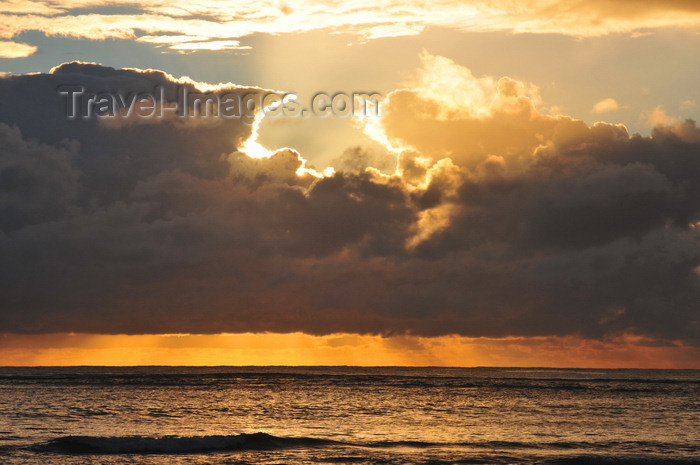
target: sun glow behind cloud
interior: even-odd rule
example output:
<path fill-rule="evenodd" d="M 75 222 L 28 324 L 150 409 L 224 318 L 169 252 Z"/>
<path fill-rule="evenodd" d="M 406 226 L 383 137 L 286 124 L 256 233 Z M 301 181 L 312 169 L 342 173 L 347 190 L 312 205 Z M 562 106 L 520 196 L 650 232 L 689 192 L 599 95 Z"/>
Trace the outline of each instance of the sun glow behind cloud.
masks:
<path fill-rule="evenodd" d="M 296 171 L 297 176 L 309 175 L 316 178 L 320 178 L 332 176 L 335 171 L 333 167 L 328 167 L 320 172 L 311 167 L 307 167 L 307 160 L 300 155 L 296 150 L 288 147 L 284 147 L 278 150 L 271 150 L 263 146 L 259 141 L 259 133 L 261 124 L 267 111 L 273 110 L 286 102 L 284 98 L 273 103 L 257 113 L 252 123 L 251 132 L 248 138 L 241 145 L 240 151 L 244 153 L 249 157 L 256 159 L 267 159 L 279 152 L 291 151 L 296 155 L 301 164 Z"/>

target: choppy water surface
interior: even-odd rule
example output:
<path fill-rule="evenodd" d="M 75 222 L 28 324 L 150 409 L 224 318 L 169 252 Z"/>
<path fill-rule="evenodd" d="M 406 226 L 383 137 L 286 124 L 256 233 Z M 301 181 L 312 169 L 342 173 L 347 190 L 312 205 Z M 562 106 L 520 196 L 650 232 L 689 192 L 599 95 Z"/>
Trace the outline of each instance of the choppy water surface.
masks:
<path fill-rule="evenodd" d="M 0 368 L 0 463 L 8 465 L 27 464 L 249 464 L 314 463 L 393 464 L 490 463 L 700 463 L 700 370 L 614 370 L 379 368 L 314 367 L 184 368 L 160 367 L 113 368 Z"/>

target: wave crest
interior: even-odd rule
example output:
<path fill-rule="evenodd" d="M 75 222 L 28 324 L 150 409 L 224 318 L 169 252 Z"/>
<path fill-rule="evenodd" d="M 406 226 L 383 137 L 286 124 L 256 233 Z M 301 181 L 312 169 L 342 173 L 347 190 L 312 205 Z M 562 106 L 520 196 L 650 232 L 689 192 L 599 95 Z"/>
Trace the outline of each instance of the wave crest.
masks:
<path fill-rule="evenodd" d="M 33 447 L 36 451 L 72 454 L 178 454 L 251 450 L 275 450 L 288 448 L 309 447 L 317 447 L 334 443 L 332 441 L 314 438 L 278 437 L 263 432 L 249 434 L 197 436 L 187 437 L 166 436 L 162 437 L 130 436 L 120 437 L 68 436 L 56 438 Z"/>

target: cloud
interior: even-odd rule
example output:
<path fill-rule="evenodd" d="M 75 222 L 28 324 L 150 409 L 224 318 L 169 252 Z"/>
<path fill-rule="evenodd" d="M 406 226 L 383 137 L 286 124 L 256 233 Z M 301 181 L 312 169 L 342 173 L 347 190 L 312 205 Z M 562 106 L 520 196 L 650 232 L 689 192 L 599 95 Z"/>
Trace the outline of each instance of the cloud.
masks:
<path fill-rule="evenodd" d="M 7 0 L 3 2 L 2 11 L 6 13 L 25 14 L 32 13 L 37 14 L 48 15 L 60 13 L 64 11 L 62 8 L 56 8 L 46 4 L 47 3 L 41 3 L 31 0 Z"/>
<path fill-rule="evenodd" d="M 125 1 L 108 13 L 101 0 L 56 0 L 49 6 L 27 1 L 15 0 L 0 5 L 0 38 L 11 39 L 27 31 L 40 31 L 48 35 L 102 40 L 111 38 L 134 39 L 153 42 L 167 43 L 170 36 L 189 37 L 193 40 L 173 42 L 171 48 L 193 50 L 197 49 L 218 50 L 233 48 L 232 41 L 257 33 L 274 34 L 297 33 L 315 30 L 330 30 L 355 34 L 364 39 L 416 35 L 429 26 L 472 31 L 490 31 L 501 30 L 525 33 L 556 33 L 577 36 L 595 36 L 613 33 L 629 33 L 637 35 L 652 29 L 674 26 L 697 28 L 700 24 L 700 9 L 696 3 L 689 0 L 660 1 L 638 0 L 620 3 L 591 0 L 572 3 L 564 0 L 537 0 L 514 8 L 510 0 L 487 1 L 483 0 L 453 1 L 445 0 L 428 5 L 406 2 L 364 2 L 321 4 L 307 0 L 293 1 L 279 5 L 247 1 L 233 3 L 220 0 L 182 0 L 168 3 L 137 0 Z M 207 48 L 202 45 L 201 38 L 218 44 Z"/>
<path fill-rule="evenodd" d="M 24 140 L 18 128 L 1 125 L 0 130 L 0 144 L 6 151 L 0 162 L 0 228 L 7 233 L 27 225 L 43 223 L 64 217 L 69 214 L 77 194 L 77 182 L 80 172 L 71 164 L 78 148 L 76 143 L 63 143 L 61 148 Z"/>
<path fill-rule="evenodd" d="M 677 119 L 667 114 L 663 106 L 664 105 L 658 105 L 650 111 L 644 113 L 642 117 L 645 121 L 646 124 L 652 127 L 659 126 L 663 126 L 673 124 L 677 122 Z"/>
<path fill-rule="evenodd" d="M 393 148 L 411 148 L 434 161 L 447 156 L 458 165 L 473 167 L 485 161 L 489 155 L 503 156 L 509 164 L 529 164 L 536 149 L 554 140 L 562 141 L 583 136 L 589 129 L 584 123 L 568 117 L 543 115 L 536 110 L 540 97 L 536 86 L 509 78 L 476 77 L 467 69 L 444 57 L 435 57 L 424 51 L 421 56 L 423 67 L 412 87 L 395 91 L 389 95 L 389 103 L 385 105 L 385 117 L 381 122 L 382 128 L 372 128 L 369 135 L 388 141 Z M 625 128 L 617 125 L 613 130 L 621 137 L 628 137 Z"/>
<path fill-rule="evenodd" d="M 593 113 L 600 114 L 615 111 L 621 108 L 618 103 L 615 99 L 611 98 L 607 98 L 600 101 L 595 104 L 592 110 Z"/>
<path fill-rule="evenodd" d="M 680 110 L 685 111 L 690 111 L 696 108 L 697 104 L 694 99 L 693 101 L 692 99 L 688 99 L 680 102 L 680 107 L 679 105 Z"/>
<path fill-rule="evenodd" d="M 691 120 L 655 130 L 651 138 L 629 136 L 624 126 L 599 122 L 591 127 L 567 117 L 542 115 L 535 109 L 536 93 L 529 97 L 522 92 L 530 86 L 507 79 L 476 78 L 454 63 L 445 62 L 446 70 L 432 66 L 434 59 L 428 59 L 424 70 L 440 73 L 425 80 L 435 82 L 460 76 L 461 87 L 455 83 L 448 87 L 480 90 L 473 95 L 453 100 L 452 108 L 428 87 L 398 90 L 389 95 L 382 135 L 396 147 L 412 147 L 401 154 L 399 168 L 406 180 L 417 180 L 412 195 L 424 209 L 420 215 L 430 226 L 415 249 L 415 254 L 476 264 L 473 269 L 465 267 L 464 276 L 489 276 L 475 286 L 469 281 L 451 283 L 465 292 L 465 297 L 480 298 L 474 308 L 487 306 L 495 313 L 519 299 L 520 312 L 534 316 L 550 308 L 554 313 L 538 324 L 556 326 L 556 319 L 587 315 L 579 321 L 581 332 L 598 325 L 594 321 L 625 325 L 631 307 L 649 318 L 684 313 L 688 319 L 692 313 L 691 294 L 697 297 L 698 283 L 690 265 L 669 281 L 685 282 L 688 287 L 667 289 L 655 297 L 642 296 L 644 283 L 656 282 L 654 267 L 648 260 L 669 259 L 666 269 L 686 259 L 692 264 L 698 259 L 697 228 L 691 226 L 697 221 L 699 191 L 692 188 L 699 173 L 698 129 Z M 616 307 L 611 302 L 597 304 L 598 296 L 583 290 L 608 288 L 622 302 L 617 307 L 628 309 L 613 322 L 604 315 Z M 451 187 L 427 180 L 429 171 L 441 166 L 462 181 L 455 196 Z M 625 271 L 623 256 L 635 256 L 635 266 Z M 600 259 L 607 264 L 597 269 L 591 261 Z M 659 254 L 650 254 L 650 246 L 665 249 Z M 621 279 L 613 284 L 605 281 L 612 274 Z M 513 316 L 506 310 L 501 318 L 512 322 Z M 586 302 L 577 309 L 575 294 Z M 508 266 L 510 271 L 504 274 L 498 263 Z M 561 279 L 566 291 L 553 284 Z M 508 86 L 495 86 L 494 82 L 507 82 Z M 533 320 L 522 320 L 522 329 Z M 489 287 L 494 293 L 482 295 Z M 621 276 L 636 276 L 628 281 Z M 447 155 L 451 163 L 443 163 Z M 681 244 L 682 252 L 674 247 Z"/>
<path fill-rule="evenodd" d="M 4 41 L 0 40 L 0 58 L 21 58 L 30 56 L 37 52 L 38 48 L 34 46 L 22 43 L 19 43 L 11 41 Z"/>
<path fill-rule="evenodd" d="M 239 40 L 221 40 L 217 41 L 197 42 L 190 42 L 175 44 L 169 47 L 174 50 L 187 50 L 191 51 L 198 50 L 248 50 L 252 47 L 246 46 L 241 46 Z"/>
<path fill-rule="evenodd" d="M 480 77 L 446 59 L 425 54 L 414 86 L 392 92 L 377 134 L 401 149 L 392 175 L 377 171 L 371 154 L 358 147 L 338 156 L 337 172 L 320 177 L 303 171 L 303 155 L 292 149 L 268 151 L 254 158 L 244 152 L 257 128 L 236 119 L 183 120 L 166 118 L 146 124 L 103 125 L 93 120 L 68 119 L 56 86 L 76 83 L 92 90 L 150 91 L 159 84 L 171 95 L 178 86 L 244 92 L 256 89 L 230 85 L 208 86 L 153 70 L 118 70 L 94 64 L 74 63 L 61 65 L 50 73 L 0 77 L 0 180 L 0 257 L 0 328 L 15 333 L 76 332 L 126 334 L 253 332 L 360 333 L 431 336 L 455 334 L 471 337 L 577 336 L 600 340 L 624 333 L 697 345 L 700 249 L 700 131 L 692 120 L 655 128 L 650 137 L 630 136 L 624 126 L 604 123 L 589 126 L 570 117 L 541 114 L 535 85 L 508 78 Z M 429 82 L 449 82 L 459 98 L 444 106 L 450 96 Z"/>

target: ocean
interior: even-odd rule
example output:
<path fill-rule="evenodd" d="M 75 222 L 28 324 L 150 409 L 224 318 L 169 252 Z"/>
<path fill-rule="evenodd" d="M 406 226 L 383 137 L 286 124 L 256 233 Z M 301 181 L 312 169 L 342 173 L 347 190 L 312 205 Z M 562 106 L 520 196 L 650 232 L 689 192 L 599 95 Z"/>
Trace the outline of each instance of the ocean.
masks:
<path fill-rule="evenodd" d="M 206 464 L 558 464 L 700 464 L 700 370 L 635 370 L 488 368 L 232 367 L 72 367 L 68 368 L 0 368 L 0 463 L 4 465 L 141 464 L 155 465 Z"/>

